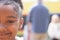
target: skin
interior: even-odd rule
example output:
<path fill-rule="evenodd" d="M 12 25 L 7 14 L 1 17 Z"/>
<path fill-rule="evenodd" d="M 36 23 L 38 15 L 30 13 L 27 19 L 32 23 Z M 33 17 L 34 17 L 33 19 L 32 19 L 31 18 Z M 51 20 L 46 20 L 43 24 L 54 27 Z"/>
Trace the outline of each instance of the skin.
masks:
<path fill-rule="evenodd" d="M 0 5 L 0 40 L 15 40 L 15 36 L 16 36 L 18 30 L 22 24 L 21 20 L 20 20 L 18 15 L 16 11 L 14 11 L 12 6 L 10 5 Z"/>
<path fill-rule="evenodd" d="M 42 0 L 36 0 L 39 2 L 37 3 L 42 3 L 44 1 Z"/>
<path fill-rule="evenodd" d="M 57 15 L 53 15 L 52 18 L 51 22 L 55 23 L 59 23 L 59 16 Z"/>

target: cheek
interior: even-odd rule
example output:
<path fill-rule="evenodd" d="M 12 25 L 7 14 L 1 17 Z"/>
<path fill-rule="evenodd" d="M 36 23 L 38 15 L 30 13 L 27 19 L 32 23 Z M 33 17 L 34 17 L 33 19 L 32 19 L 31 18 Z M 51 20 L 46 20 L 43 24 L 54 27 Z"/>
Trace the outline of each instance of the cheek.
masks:
<path fill-rule="evenodd" d="M 18 24 L 13 24 L 15 25 L 11 25 L 8 27 L 8 31 L 9 31 L 13 34 L 11 35 L 16 35 L 17 32 L 19 27 Z"/>

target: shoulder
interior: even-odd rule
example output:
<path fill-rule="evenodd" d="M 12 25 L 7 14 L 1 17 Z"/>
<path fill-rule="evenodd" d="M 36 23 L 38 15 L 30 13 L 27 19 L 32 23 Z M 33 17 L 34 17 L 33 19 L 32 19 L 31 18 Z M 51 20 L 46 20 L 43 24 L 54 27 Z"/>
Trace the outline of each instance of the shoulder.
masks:
<path fill-rule="evenodd" d="M 49 25 L 50 26 L 52 26 L 56 24 L 51 22 Z"/>
<path fill-rule="evenodd" d="M 34 9 L 44 11 L 48 11 L 48 7 L 42 4 L 39 4 L 37 5 L 32 9 L 36 10 Z"/>

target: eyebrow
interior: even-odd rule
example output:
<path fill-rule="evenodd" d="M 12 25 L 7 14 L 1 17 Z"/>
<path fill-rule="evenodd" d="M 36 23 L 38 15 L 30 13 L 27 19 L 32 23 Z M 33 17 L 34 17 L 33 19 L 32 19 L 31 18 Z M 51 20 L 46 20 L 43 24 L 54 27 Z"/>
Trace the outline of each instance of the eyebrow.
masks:
<path fill-rule="evenodd" d="M 7 16 L 7 18 L 12 18 L 17 19 L 17 17 L 15 16 Z"/>

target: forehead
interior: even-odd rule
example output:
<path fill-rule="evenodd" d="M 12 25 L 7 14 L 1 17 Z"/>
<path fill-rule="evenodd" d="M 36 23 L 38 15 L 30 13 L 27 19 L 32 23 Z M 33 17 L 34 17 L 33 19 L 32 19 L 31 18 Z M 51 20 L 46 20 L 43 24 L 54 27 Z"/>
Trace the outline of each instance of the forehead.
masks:
<path fill-rule="evenodd" d="M 9 10 L 10 11 L 14 11 L 13 8 L 13 6 L 9 5 L 0 5 L 0 11 L 5 11 Z"/>
<path fill-rule="evenodd" d="M 15 10 L 14 12 L 13 6 L 9 5 L 0 5 L 0 16 L 3 15 L 14 15 L 15 14 L 16 16 L 17 12 Z"/>

